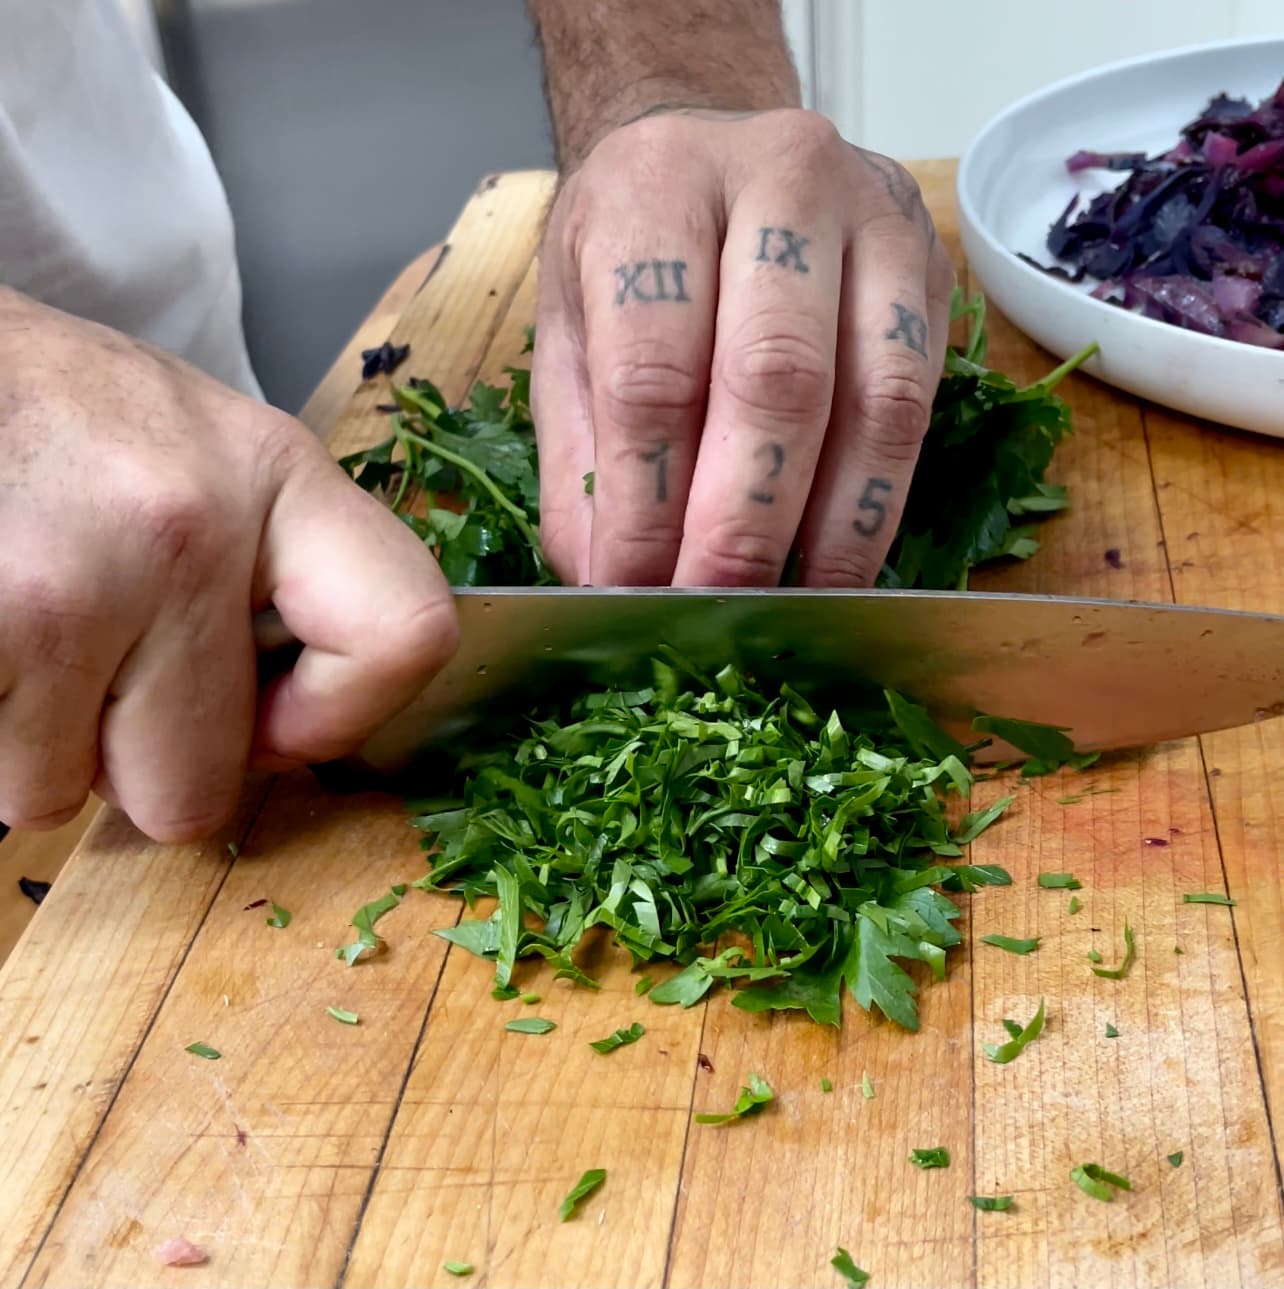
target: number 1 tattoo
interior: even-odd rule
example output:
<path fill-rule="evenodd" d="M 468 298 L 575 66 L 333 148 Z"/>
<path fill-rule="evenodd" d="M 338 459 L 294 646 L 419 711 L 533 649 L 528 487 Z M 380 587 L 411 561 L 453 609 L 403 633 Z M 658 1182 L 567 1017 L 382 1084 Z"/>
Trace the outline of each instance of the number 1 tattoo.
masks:
<path fill-rule="evenodd" d="M 888 479 L 873 477 L 868 480 L 857 505 L 858 512 L 868 512 L 869 518 L 859 517 L 853 521 L 853 528 L 860 535 L 869 538 L 876 536 L 883 526 L 888 516 L 882 494 L 890 494 L 894 486 Z"/>
<path fill-rule="evenodd" d="M 668 501 L 668 464 L 670 449 L 670 445 L 666 440 L 650 451 L 640 453 L 641 460 L 647 464 L 656 466 L 656 502 L 662 504 Z"/>
<path fill-rule="evenodd" d="M 924 318 L 917 312 L 899 303 L 893 303 L 892 307 L 895 321 L 893 327 L 884 334 L 887 340 L 900 340 L 912 351 L 923 357 L 927 357 L 927 327 Z"/>

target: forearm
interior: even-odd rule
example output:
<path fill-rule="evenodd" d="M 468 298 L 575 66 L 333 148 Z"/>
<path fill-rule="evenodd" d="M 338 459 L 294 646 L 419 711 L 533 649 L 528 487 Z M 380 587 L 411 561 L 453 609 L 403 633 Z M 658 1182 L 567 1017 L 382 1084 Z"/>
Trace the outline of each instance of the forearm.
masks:
<path fill-rule="evenodd" d="M 799 85 L 782 25 L 778 0 L 527 0 L 543 53 L 546 84 L 559 162 L 564 171 L 576 168 L 604 133 L 649 112 L 665 106 L 752 110 L 801 106 Z"/>

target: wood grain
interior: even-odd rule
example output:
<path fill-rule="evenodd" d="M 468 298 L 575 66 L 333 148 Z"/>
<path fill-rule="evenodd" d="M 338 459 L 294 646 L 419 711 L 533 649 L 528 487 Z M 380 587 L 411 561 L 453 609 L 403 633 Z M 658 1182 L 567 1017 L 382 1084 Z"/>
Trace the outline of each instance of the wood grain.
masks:
<path fill-rule="evenodd" d="M 720 996 L 686 1012 L 636 998 L 627 956 L 599 940 L 585 956 L 604 988 L 590 993 L 523 965 L 518 981 L 542 995 L 536 1006 L 492 1001 L 490 968 L 431 935 L 460 913 L 456 900 L 413 892 L 383 924 L 387 954 L 349 969 L 332 958 L 354 908 L 424 866 L 396 800 L 328 795 L 306 774 L 276 783 L 266 801 L 247 800 L 241 850 L 148 847 L 111 814 L 91 831 L 0 978 L 0 1284 L 293 1284 L 453 1284 L 445 1260 L 473 1262 L 472 1285 L 836 1285 L 828 1260 L 840 1243 L 883 1285 L 1277 1285 L 1284 1282 L 1279 1176 L 1263 1079 L 1279 1106 L 1284 972 L 1280 959 L 1279 722 L 1240 731 L 1109 758 L 1086 774 L 979 786 L 978 803 L 1015 791 L 1011 816 L 974 847 L 974 860 L 1005 864 L 1015 884 L 960 898 L 965 947 L 952 953 L 945 984 L 922 983 L 922 1030 L 913 1036 L 851 1008 L 840 1032 L 786 1015 L 748 1016 Z M 976 586 L 1151 599 L 1284 604 L 1272 509 L 1284 464 L 1273 446 L 1163 419 L 1083 376 L 1067 383 L 1078 430 L 1055 464 L 1075 506 L 1042 528 L 1038 558 L 977 577 Z M 393 326 L 385 314 L 362 333 L 412 343 L 406 374 L 430 374 L 453 400 L 517 359 L 534 300 L 536 247 L 549 176 L 505 175 L 483 184 Z M 383 438 L 386 381 L 357 387 L 331 444 L 342 453 Z M 984 1059 L 1006 1015 L 1027 1021 L 1042 997 L 1050 1008 L 1047 1033 L 1007 1067 Z M 769 1079 L 777 1099 L 755 1119 L 721 1128 L 695 1125 L 691 1112 L 728 1108 L 752 1071 Z M 1054 362 L 993 317 L 990 359 L 1019 378 L 1041 376 Z M 1136 1190 L 1105 1206 L 1075 1190 L 1068 1169 L 1088 1159 L 1132 1176 Z M 958 257 L 950 165 L 915 167 L 944 241 Z M 152 1246 L 181 1233 L 209 1249 L 210 1263 L 178 1274 L 155 1266 Z M 1125 916 L 1137 930 L 1139 961 L 1121 982 L 1092 976 L 1088 948 L 1116 961 Z M 606 1167 L 607 1184 L 565 1225 L 556 1207 L 582 1171 Z M 641 1042 L 601 1057 L 587 1043 L 637 1019 L 648 1027 Z M 1018 958 L 975 941 L 989 931 L 1042 937 L 1038 952 Z M 1033 880 L 1040 870 L 1075 871 L 1083 910 Z M 1223 889 L 1228 878 L 1237 909 L 1183 905 L 1183 891 Z M 505 1033 L 504 1020 L 538 1013 L 558 1025 L 544 1037 Z M 293 911 L 291 927 L 274 931 L 249 904 L 267 896 Z M 908 1152 L 938 1145 L 951 1150 L 949 1169 L 919 1172 Z M 1010 1213 L 975 1213 L 972 1194 L 1014 1194 Z M 196 1038 L 224 1053 L 209 1063 L 181 1051 Z M 361 1014 L 351 1029 L 324 1015 L 331 1002 Z M 1178 529 L 1197 553 L 1172 563 Z"/>

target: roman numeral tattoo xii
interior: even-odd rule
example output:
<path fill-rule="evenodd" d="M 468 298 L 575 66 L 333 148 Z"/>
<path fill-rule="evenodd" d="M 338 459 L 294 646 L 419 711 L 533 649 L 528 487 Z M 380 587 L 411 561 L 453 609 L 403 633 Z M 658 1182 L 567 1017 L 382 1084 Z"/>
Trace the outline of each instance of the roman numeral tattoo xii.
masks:
<path fill-rule="evenodd" d="M 614 270 L 617 286 L 615 300 L 616 306 L 622 306 L 631 301 L 648 304 L 668 301 L 682 303 L 689 302 L 691 297 L 686 293 L 684 276 L 688 266 L 686 261 L 652 259 L 617 265 Z"/>

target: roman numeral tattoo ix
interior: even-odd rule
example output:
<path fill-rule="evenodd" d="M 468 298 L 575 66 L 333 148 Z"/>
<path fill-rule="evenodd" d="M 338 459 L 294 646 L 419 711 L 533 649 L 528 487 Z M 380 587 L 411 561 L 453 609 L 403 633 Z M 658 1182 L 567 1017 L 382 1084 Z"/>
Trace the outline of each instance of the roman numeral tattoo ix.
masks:
<path fill-rule="evenodd" d="M 762 226 L 759 230 L 759 246 L 755 260 L 759 262 L 770 262 L 789 268 L 798 273 L 808 273 L 810 269 L 801 252 L 809 245 L 809 238 L 799 236 L 791 229 Z"/>
<path fill-rule="evenodd" d="M 899 303 L 893 303 L 894 326 L 885 333 L 885 338 L 889 340 L 900 340 L 911 350 L 921 356 L 926 358 L 927 328 L 924 318 L 917 312 Z"/>
<path fill-rule="evenodd" d="M 620 307 L 631 301 L 646 303 L 669 301 L 683 303 L 689 302 L 691 297 L 686 293 L 684 276 L 688 266 L 686 261 L 652 259 L 617 265 L 614 270 L 617 284 L 615 304 Z"/>

